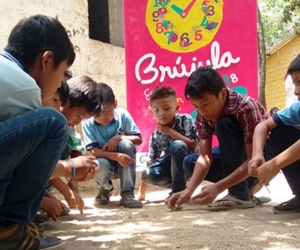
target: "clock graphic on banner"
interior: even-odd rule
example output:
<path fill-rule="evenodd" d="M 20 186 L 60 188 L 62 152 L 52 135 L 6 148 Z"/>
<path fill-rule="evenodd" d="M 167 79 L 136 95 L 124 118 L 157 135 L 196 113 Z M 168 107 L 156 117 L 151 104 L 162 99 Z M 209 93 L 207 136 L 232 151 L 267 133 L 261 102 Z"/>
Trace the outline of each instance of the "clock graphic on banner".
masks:
<path fill-rule="evenodd" d="M 223 16 L 223 0 L 149 0 L 147 4 L 146 13 L 146 24 L 153 39 L 160 47 L 173 52 L 186 53 L 195 51 L 209 44 L 217 33 L 222 22 Z"/>

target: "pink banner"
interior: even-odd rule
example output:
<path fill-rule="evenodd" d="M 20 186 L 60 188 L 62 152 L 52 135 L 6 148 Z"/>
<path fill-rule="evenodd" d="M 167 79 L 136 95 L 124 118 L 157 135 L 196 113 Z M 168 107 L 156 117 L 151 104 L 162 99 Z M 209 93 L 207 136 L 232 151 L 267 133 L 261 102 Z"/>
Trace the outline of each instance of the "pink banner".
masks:
<path fill-rule="evenodd" d="M 136 1 L 126 0 L 124 4 L 125 32 L 126 74 L 127 96 L 127 107 L 142 133 L 144 143 L 138 148 L 138 152 L 147 152 L 149 137 L 154 130 L 156 122 L 149 110 L 149 94 L 157 85 L 170 86 L 176 89 L 181 113 L 188 113 L 195 117 L 197 113 L 184 96 L 184 88 L 189 75 L 199 66 L 212 65 L 222 75 L 227 86 L 241 93 L 257 98 L 258 91 L 257 52 L 257 26 L 256 1 L 252 0 L 239 1 L 235 0 L 144 0 Z"/>

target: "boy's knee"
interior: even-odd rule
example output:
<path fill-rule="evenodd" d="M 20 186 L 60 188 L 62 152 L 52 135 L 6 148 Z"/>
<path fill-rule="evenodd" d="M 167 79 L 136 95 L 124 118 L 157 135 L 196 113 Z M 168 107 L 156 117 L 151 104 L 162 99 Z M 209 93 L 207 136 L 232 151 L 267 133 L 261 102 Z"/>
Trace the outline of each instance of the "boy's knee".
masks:
<path fill-rule="evenodd" d="M 136 148 L 134 144 L 129 140 L 121 140 L 118 145 L 118 151 L 124 153 L 135 154 L 136 152 Z"/>
<path fill-rule="evenodd" d="M 141 180 L 144 182 L 149 184 L 149 179 L 148 181 L 149 177 L 148 179 L 149 176 L 148 173 L 149 173 L 148 169 L 144 169 L 141 174 Z"/>
<path fill-rule="evenodd" d="M 190 178 L 192 176 L 195 163 L 194 160 L 195 159 L 191 156 L 193 155 L 189 155 L 187 156 L 183 159 L 182 166 L 184 172 L 187 178 Z"/>
<path fill-rule="evenodd" d="M 227 135 L 225 134 L 233 131 L 235 133 L 239 133 L 243 134 L 243 130 L 242 127 L 238 121 L 235 117 L 231 115 L 226 115 L 228 116 L 222 116 L 219 118 L 218 119 L 215 125 L 215 129 L 217 136 L 220 136 L 222 134 Z"/>
<path fill-rule="evenodd" d="M 174 152 L 178 152 L 178 151 L 187 149 L 187 147 L 186 143 L 181 140 L 176 140 L 172 142 L 169 149 L 170 153 Z"/>
<path fill-rule="evenodd" d="M 95 161 L 99 168 L 99 171 L 103 170 L 103 171 L 107 169 L 108 170 L 109 170 L 111 165 L 109 161 L 110 160 L 108 160 L 104 158 L 96 158 L 96 160 Z"/>

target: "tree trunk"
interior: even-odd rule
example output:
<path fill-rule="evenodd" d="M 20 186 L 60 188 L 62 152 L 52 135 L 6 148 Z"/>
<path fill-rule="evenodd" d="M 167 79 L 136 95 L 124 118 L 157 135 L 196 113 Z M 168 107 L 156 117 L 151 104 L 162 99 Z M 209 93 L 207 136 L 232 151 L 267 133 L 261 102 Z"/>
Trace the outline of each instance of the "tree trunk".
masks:
<path fill-rule="evenodd" d="M 264 30 L 261 19 L 260 11 L 257 5 L 258 19 L 258 74 L 259 72 L 258 81 L 258 99 L 261 104 L 265 107 L 266 107 L 265 93 L 266 77 L 266 49 L 264 37 Z"/>

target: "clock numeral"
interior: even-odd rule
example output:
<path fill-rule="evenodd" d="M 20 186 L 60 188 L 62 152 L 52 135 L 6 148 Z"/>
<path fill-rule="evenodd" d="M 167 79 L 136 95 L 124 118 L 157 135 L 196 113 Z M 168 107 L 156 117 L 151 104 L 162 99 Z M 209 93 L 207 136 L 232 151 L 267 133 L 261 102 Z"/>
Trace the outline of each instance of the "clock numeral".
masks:
<path fill-rule="evenodd" d="M 209 23 L 206 16 L 204 16 L 202 21 L 200 25 L 201 26 L 206 28 L 207 27 Z"/>
<path fill-rule="evenodd" d="M 187 47 L 193 43 L 190 42 L 190 38 L 187 36 L 190 34 L 186 33 L 183 33 L 181 36 L 180 47 L 183 48 Z"/>
<path fill-rule="evenodd" d="M 165 30 L 164 35 L 169 35 L 168 40 L 168 45 L 172 42 L 176 42 L 178 38 L 178 36 L 175 32 L 174 34 L 174 31 L 166 31 Z"/>
<path fill-rule="evenodd" d="M 234 73 L 230 75 L 230 77 L 233 83 L 237 83 L 239 79 L 238 78 L 236 75 L 236 73 L 235 75 Z"/>
<path fill-rule="evenodd" d="M 154 19 L 153 20 L 154 22 L 158 22 L 160 20 L 158 18 L 160 14 L 158 11 L 154 11 L 152 14 L 152 16 Z"/>
<path fill-rule="evenodd" d="M 206 16 L 213 16 L 215 14 L 214 7 L 215 6 L 209 6 L 204 10 L 203 10 Z"/>
<path fill-rule="evenodd" d="M 195 33 L 195 40 L 198 41 L 202 40 L 203 36 L 202 33 L 201 35 L 202 30 L 196 30 Z"/>
<path fill-rule="evenodd" d="M 169 0 L 155 0 L 155 3 L 154 7 L 165 6 L 167 6 L 169 2 Z"/>
<path fill-rule="evenodd" d="M 164 31 L 163 26 L 161 22 L 158 22 L 156 25 L 156 32 L 159 34 L 163 32 Z"/>

